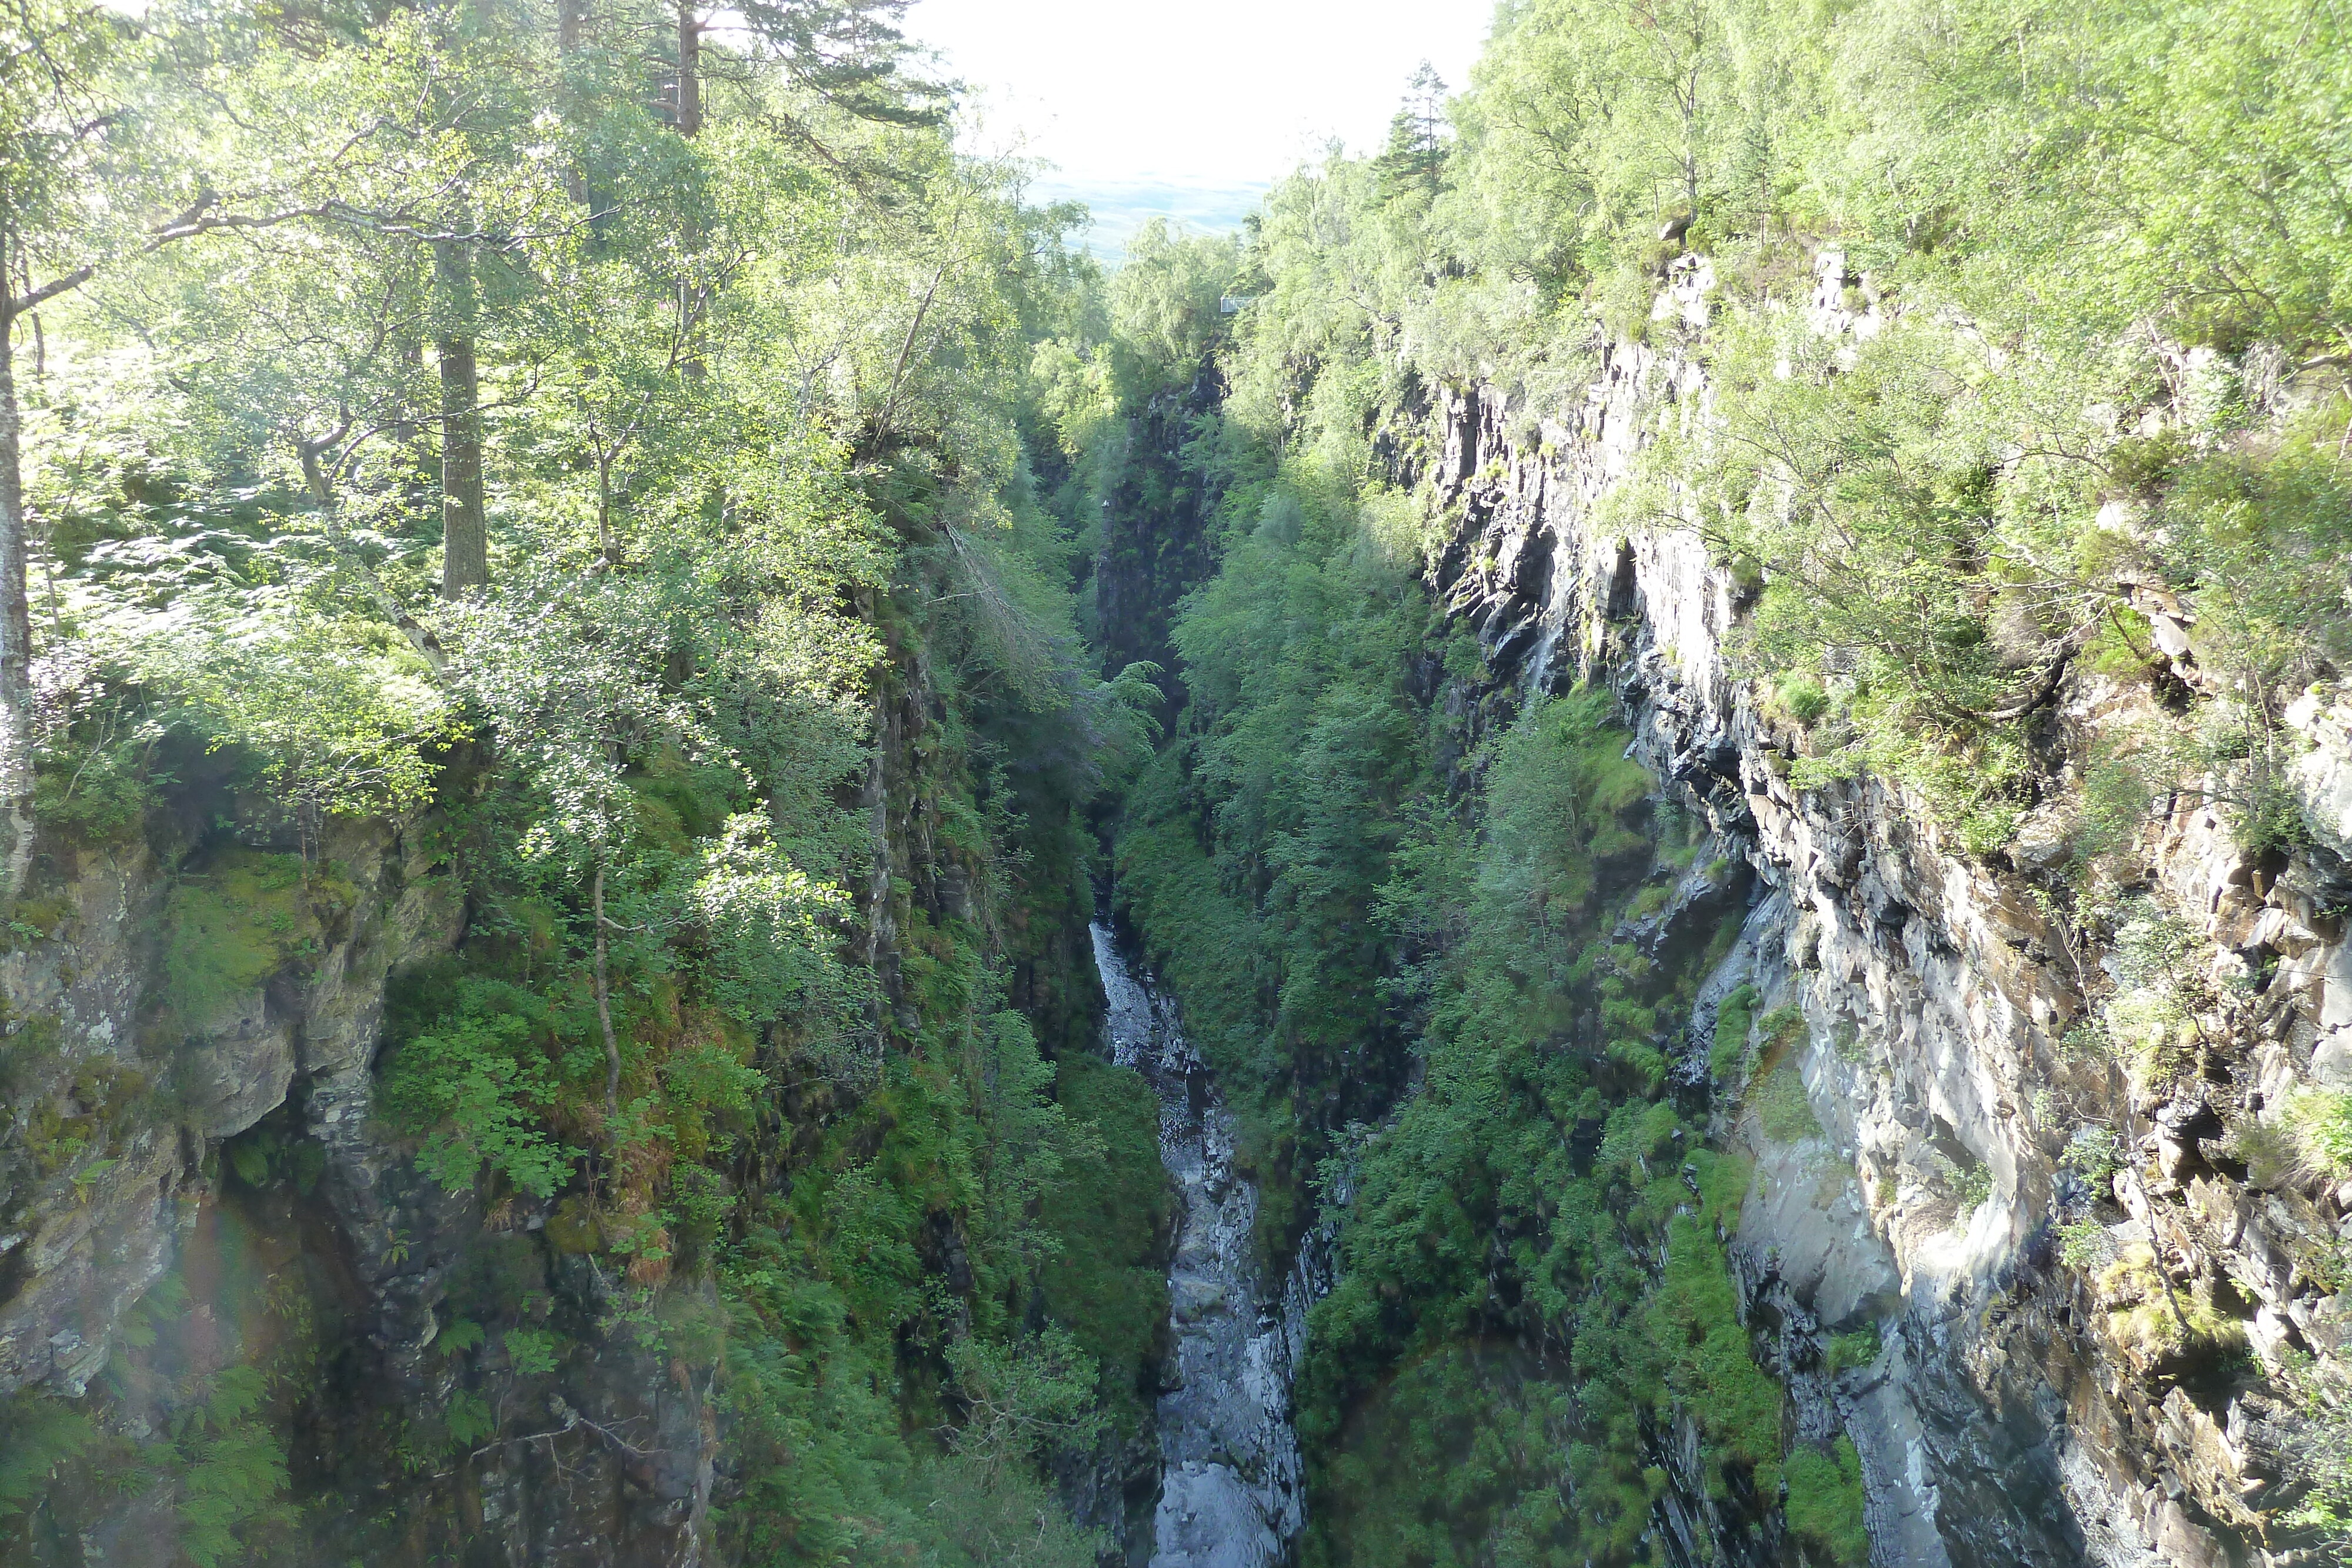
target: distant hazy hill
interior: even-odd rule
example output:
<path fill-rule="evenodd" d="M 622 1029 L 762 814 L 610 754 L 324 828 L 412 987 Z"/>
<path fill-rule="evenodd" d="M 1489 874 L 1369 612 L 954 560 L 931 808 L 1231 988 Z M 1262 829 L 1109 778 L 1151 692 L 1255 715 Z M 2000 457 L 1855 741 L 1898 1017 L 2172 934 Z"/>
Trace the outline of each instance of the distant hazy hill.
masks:
<path fill-rule="evenodd" d="M 1123 259 L 1128 240 L 1144 222 L 1163 215 L 1198 231 L 1234 229 L 1270 187 L 1264 182 L 1225 184 L 1153 179 L 1087 181 L 1057 176 L 1039 181 L 1030 191 L 1033 201 L 1076 200 L 1087 204 L 1095 220 L 1086 237 L 1097 256 L 1113 263 Z"/>

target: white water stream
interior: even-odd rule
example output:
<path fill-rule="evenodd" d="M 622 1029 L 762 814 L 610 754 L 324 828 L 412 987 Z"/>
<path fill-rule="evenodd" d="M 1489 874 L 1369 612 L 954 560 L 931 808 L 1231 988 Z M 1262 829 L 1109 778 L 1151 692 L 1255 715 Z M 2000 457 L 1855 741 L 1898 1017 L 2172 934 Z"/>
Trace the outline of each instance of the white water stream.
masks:
<path fill-rule="evenodd" d="M 1264 1290 L 1252 1238 L 1259 1195 L 1233 1167 L 1235 1124 L 1206 1068 L 1183 1038 L 1172 1005 L 1118 953 L 1107 926 L 1092 927 L 1096 960 L 1108 1000 L 1112 1059 L 1144 1074 L 1160 1098 L 1161 1156 L 1181 1196 L 1176 1247 L 1169 1275 L 1175 1349 L 1168 1388 L 1157 1405 L 1162 1480 L 1149 1568 L 1265 1568 L 1286 1562 L 1304 1521 L 1300 1457 L 1290 1417 L 1293 1370 L 1303 1347 L 1307 1308 L 1324 1287 L 1311 1261 L 1293 1270 L 1276 1301 Z"/>

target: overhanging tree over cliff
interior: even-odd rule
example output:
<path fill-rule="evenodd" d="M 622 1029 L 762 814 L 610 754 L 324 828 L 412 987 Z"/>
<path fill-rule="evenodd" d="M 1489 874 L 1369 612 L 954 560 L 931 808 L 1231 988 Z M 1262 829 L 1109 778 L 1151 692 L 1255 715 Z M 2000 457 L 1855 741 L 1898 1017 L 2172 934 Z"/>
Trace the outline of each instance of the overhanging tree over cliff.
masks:
<path fill-rule="evenodd" d="M 26 587 L 28 549 L 16 361 L 20 336 L 30 336 L 37 371 L 44 348 L 40 310 L 80 289 L 111 265 L 216 231 L 287 222 L 287 214 L 229 212 L 196 168 L 165 165 L 126 83 L 152 44 L 121 13 L 68 0 L 12 0 L 0 17 L 0 802 L 9 839 L 0 886 L 12 898 L 23 883 L 32 851 L 33 744 L 32 637 Z"/>

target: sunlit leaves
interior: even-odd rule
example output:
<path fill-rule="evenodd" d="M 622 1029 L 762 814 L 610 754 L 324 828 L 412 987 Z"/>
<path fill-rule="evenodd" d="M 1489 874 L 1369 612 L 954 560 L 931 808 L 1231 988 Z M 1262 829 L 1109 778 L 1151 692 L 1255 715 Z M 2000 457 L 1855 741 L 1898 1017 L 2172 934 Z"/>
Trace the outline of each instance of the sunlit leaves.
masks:
<path fill-rule="evenodd" d="M 449 1191 L 468 1190 L 485 1169 L 512 1188 L 546 1197 L 567 1182 L 576 1153 L 547 1134 L 542 1121 L 556 1094 L 557 1080 L 542 1049 L 551 1020 L 545 1005 L 524 990 L 499 982 L 469 979 L 461 986 L 457 1006 L 435 1031 L 405 1041 L 393 1057 L 383 1080 L 387 1107 L 411 1129 L 424 1134 L 417 1165 Z"/>
<path fill-rule="evenodd" d="M 703 946 L 702 978 L 712 1000 L 733 1017 L 763 1023 L 828 988 L 845 988 L 834 957 L 826 923 L 845 916 L 849 899 L 843 889 L 816 881 L 779 853 L 764 819 L 740 814 L 729 820 L 718 839 L 708 842 L 689 895 Z"/>
<path fill-rule="evenodd" d="M 310 814 L 311 831 L 324 814 L 412 811 L 430 799 L 440 751 L 468 733 L 466 719 L 411 649 L 387 627 L 347 615 L 331 615 L 283 591 L 243 593 L 219 587 L 185 591 L 158 612 L 118 613 L 94 625 L 93 647 L 142 684 L 171 695 L 167 716 L 197 727 L 214 748 L 236 745 L 253 754 L 269 788 Z"/>

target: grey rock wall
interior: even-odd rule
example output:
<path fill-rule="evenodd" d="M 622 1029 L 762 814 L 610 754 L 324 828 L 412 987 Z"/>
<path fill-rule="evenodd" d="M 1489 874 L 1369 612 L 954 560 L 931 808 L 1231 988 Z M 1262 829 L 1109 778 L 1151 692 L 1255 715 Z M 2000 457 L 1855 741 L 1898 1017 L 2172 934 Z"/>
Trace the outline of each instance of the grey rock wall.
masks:
<path fill-rule="evenodd" d="M 551 1206 L 523 1201 L 494 1215 L 419 1175 L 407 1145 L 374 1114 L 375 1069 L 390 976 L 453 951 L 466 929 L 464 903 L 432 847 L 434 822 L 339 822 L 302 872 L 285 857 L 217 842 L 164 863 L 143 841 L 106 851 L 46 845 L 49 878 L 33 889 L 0 967 L 8 1124 L 0 1143 L 0 1396 L 29 1390 L 79 1403 L 133 1437 L 164 1429 L 172 1412 L 151 1378 L 115 1379 L 103 1401 L 93 1382 L 123 1350 L 125 1317 L 175 1265 L 211 1266 L 223 1227 L 253 1230 L 289 1279 L 310 1278 L 321 1326 L 320 1376 L 282 1436 L 317 1559 L 344 1561 L 367 1514 L 420 1561 L 465 1547 L 473 1562 L 687 1565 L 706 1556 L 715 1444 L 707 1387 L 670 1358 L 603 1329 L 624 1283 L 546 1237 Z M 454 1282 L 488 1261 L 565 1329 L 574 1349 L 551 1375 L 491 1365 L 476 1391 L 530 1435 L 420 1474 L 389 1449 L 404 1422 L 444 1408 L 459 1388 L 462 1365 L 434 1347 Z M 51 1506 L 77 1529 L 37 1560 L 87 1564 L 175 1561 L 178 1518 L 168 1484 L 126 1498 L 79 1494 L 68 1474 Z M 194 1273 L 189 1301 L 145 1325 L 183 1354 L 174 1369 L 204 1375 L 232 1361 L 256 1325 L 227 1323 Z M 222 1145 L 266 1122 L 279 1138 L 306 1144 L 304 1195 L 228 1186 Z"/>
<path fill-rule="evenodd" d="M 1728 656 L 1744 599 L 1691 528 L 1607 523 L 1608 498 L 1661 420 L 1684 417 L 1708 395 L 1696 356 L 1716 298 L 1705 258 L 1683 257 L 1666 279 L 1646 344 L 1609 344 L 1579 407 L 1521 410 L 1491 386 L 1447 390 L 1436 401 L 1429 501 L 1454 531 L 1433 567 L 1433 588 L 1478 633 L 1493 664 L 1532 693 L 1590 678 L 1612 682 L 1638 725 L 1637 755 L 1689 800 L 1756 873 L 1759 894 L 1738 950 L 1703 992 L 1692 1034 L 1711 1039 L 1716 1004 L 1743 980 L 1759 991 L 1755 1015 L 1794 1006 L 1804 1024 L 1784 1049 L 1821 1127 L 1817 1135 L 1780 1144 L 1727 1101 L 1717 1134 L 1757 1154 L 1757 1176 L 1733 1251 L 1753 1325 L 1775 1346 L 1801 1437 L 1851 1436 L 1863 1465 L 1875 1561 L 1883 1564 L 2281 1564 L 2328 1561 L 2283 1523 L 2300 1492 L 2293 1446 L 2307 1437 L 2276 1378 L 2286 1355 L 2337 1356 L 2352 1324 L 2327 1266 L 2352 1189 L 2252 1186 L 2228 1136 L 2305 1084 L 2352 1085 L 2352 947 L 2343 940 L 2341 856 L 2352 852 L 2352 701 L 2317 693 L 2289 714 L 2312 746 L 2295 767 L 2323 849 L 2291 867 L 2253 864 L 2235 849 L 2220 810 L 2190 795 L 2153 815 L 2137 849 L 2150 889 L 2196 928 L 2191 958 L 2226 1000 L 2206 1019 L 2207 1069 L 2193 1090 L 2139 1092 L 2121 1068 L 2063 1043 L 2100 988 L 2101 954 L 2074 952 L 2045 915 L 2033 876 L 2045 811 L 2005 856 L 1969 855 L 1895 786 L 1871 778 L 1806 790 L 1788 780 L 1799 738 L 1761 715 Z M 2169 1365 L 2116 1325 L 2156 1301 L 2061 1261 L 2056 1223 L 2086 1216 L 2112 1222 L 2112 1254 L 2148 1242 L 2172 1292 L 2209 1301 L 2247 1338 L 2251 1358 Z M 2047 716 L 2063 753 L 2129 716 L 2135 697 L 2098 676 L 2072 671 L 2053 694 Z M 2089 1191 L 2062 1166 L 2069 1137 L 2084 1124 L 2115 1129 L 2129 1158 L 2111 1190 Z M 1846 309 L 1843 258 L 1828 255 L 1811 310 L 1819 331 L 1869 336 L 1880 308 Z M 1880 1328 L 1875 1359 L 1828 1370 L 1830 1335 Z"/>
<path fill-rule="evenodd" d="M 153 956 L 148 927 L 154 915 L 155 870 L 142 845 L 116 857 L 90 857 L 42 912 L 47 925 L 16 931 L 0 963 L 0 996 L 6 999 L 0 1045 L 11 1124 L 0 1145 L 0 1395 L 41 1383 L 77 1396 L 104 1363 L 119 1314 L 164 1272 L 199 1194 L 191 1189 L 188 1153 L 175 1127 L 156 1124 L 146 1112 L 152 1070 L 137 1050 L 138 1019 Z"/>

